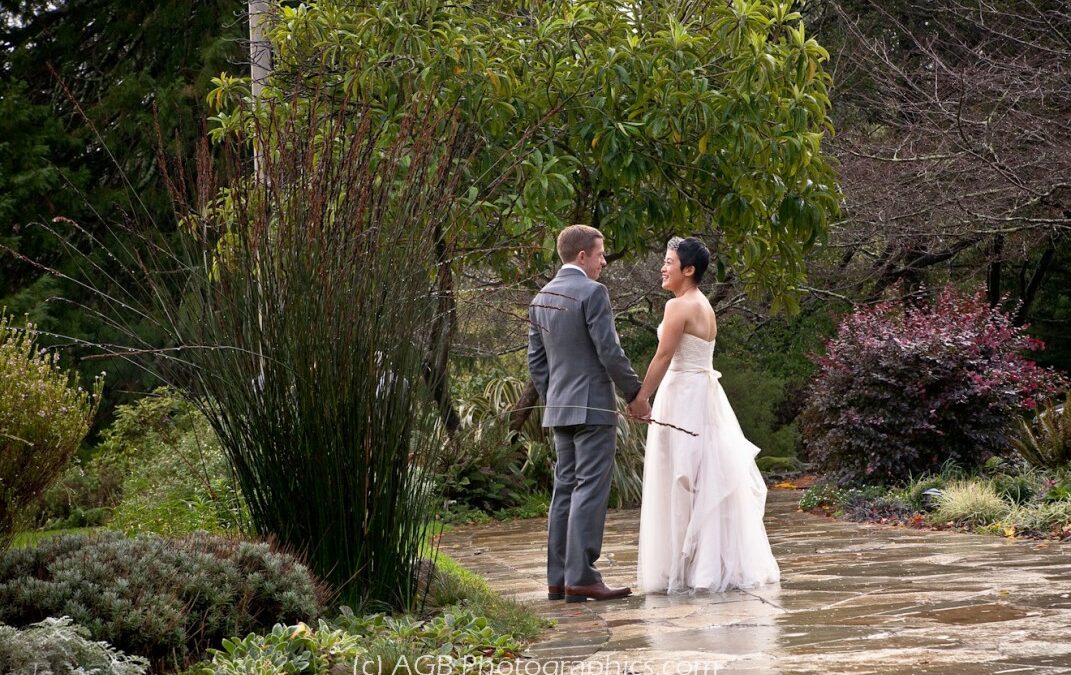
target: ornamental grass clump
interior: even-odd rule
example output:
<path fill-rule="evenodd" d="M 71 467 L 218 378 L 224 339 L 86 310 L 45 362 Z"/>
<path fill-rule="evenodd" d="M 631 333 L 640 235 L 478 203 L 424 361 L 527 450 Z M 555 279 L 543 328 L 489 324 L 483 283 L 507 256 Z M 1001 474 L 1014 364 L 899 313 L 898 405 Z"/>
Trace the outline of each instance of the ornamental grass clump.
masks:
<path fill-rule="evenodd" d="M 997 307 L 989 307 L 982 295 L 964 296 L 949 287 L 940 292 L 931 305 L 907 306 L 893 302 L 859 308 L 841 322 L 836 336 L 827 343 L 826 355 L 817 359 L 820 370 L 812 384 L 800 419 L 802 440 L 818 469 L 842 484 L 902 484 L 910 476 L 937 472 L 949 460 L 970 471 L 989 457 L 1007 451 L 1007 434 L 1022 412 L 1065 385 L 1062 377 L 1027 360 L 1021 353 L 1043 347 Z"/>
<path fill-rule="evenodd" d="M 1061 538 L 1071 537 L 1071 501 L 1061 501 L 1050 503 L 1035 503 L 1018 506 L 1014 508 L 1001 520 L 1001 524 L 1010 530 L 1009 534 L 1033 534 L 1041 536 L 1055 536 Z"/>
<path fill-rule="evenodd" d="M 936 496 L 936 509 L 926 518 L 932 524 L 989 525 L 998 522 L 1008 514 L 1013 506 L 998 494 L 989 482 L 974 480 L 965 480 L 949 482 L 940 495 Z"/>
<path fill-rule="evenodd" d="M 252 531 L 295 553 L 351 607 L 407 609 L 417 602 L 417 565 L 433 515 L 432 469 L 443 444 L 434 427 L 438 412 L 430 394 L 441 383 L 426 361 L 442 311 L 452 311 L 452 290 L 437 287 L 439 260 L 450 260 L 447 241 L 465 213 L 458 187 L 476 143 L 456 109 L 438 109 L 427 93 L 414 94 L 386 125 L 369 101 L 351 100 L 340 90 L 307 91 L 308 72 L 301 71 L 287 91 L 284 84 L 255 106 L 241 84 L 230 88 L 224 98 L 244 90 L 225 131 L 216 129 L 225 165 L 244 169 L 226 177 L 216 176 L 205 145 L 195 187 L 187 186 L 185 170 L 164 169 L 180 220 L 176 243 L 163 241 L 149 228 L 123 226 L 141 237 L 136 255 L 114 252 L 125 276 L 152 290 L 148 301 L 129 295 L 108 299 L 117 316 L 109 318 L 133 341 L 125 346 L 98 345 L 103 351 L 136 361 L 176 390 L 206 418 L 234 473 Z M 168 346 L 139 344 L 137 327 L 150 321 Z"/>
<path fill-rule="evenodd" d="M 95 344 L 102 352 L 133 361 L 179 392 L 208 421 L 237 481 L 252 532 L 301 557 L 342 603 L 359 608 L 408 609 L 418 603 L 416 570 L 434 513 L 432 470 L 443 445 L 434 425 L 438 412 L 432 394 L 443 382 L 429 360 L 433 343 L 443 343 L 441 315 L 453 311 L 453 288 L 439 286 L 442 266 L 451 264 L 453 233 L 461 226 L 474 197 L 459 187 L 479 142 L 456 107 L 436 104 L 434 83 L 396 103 L 388 120 L 376 100 L 353 100 L 351 87 L 308 88 L 309 82 L 332 74 L 298 70 L 256 102 L 240 78 L 229 78 L 217 96 L 229 106 L 212 132 L 223 160 L 213 163 L 208 139 L 202 139 L 195 185 L 186 184 L 193 171 L 184 166 L 161 167 L 176 207 L 178 232 L 165 238 L 156 224 L 133 222 L 120 225 L 133 245 L 115 251 L 116 283 L 79 279 L 106 301 L 108 320 L 127 344 Z M 149 324 L 161 336 L 158 344 L 140 337 Z M 151 292 L 135 294 L 126 289 L 137 286 Z M 236 170 L 219 176 L 216 165 Z"/>
<path fill-rule="evenodd" d="M 233 466 L 254 530 L 297 553 L 353 607 L 408 608 L 416 601 L 416 567 L 433 513 L 431 470 L 442 445 L 433 429 L 437 413 L 428 394 L 437 384 L 424 368 L 440 298 L 436 283 L 436 251 L 458 214 L 456 195 L 460 161 L 472 147 L 454 116 L 421 109 L 418 100 L 394 129 L 373 128 L 368 109 L 332 115 L 334 108 L 321 101 L 304 99 L 270 109 L 234 147 L 237 162 L 246 142 L 273 150 L 260 156 L 261 180 L 235 179 L 211 207 L 190 215 L 186 222 L 192 247 L 205 262 L 193 265 L 181 304 L 187 320 L 177 325 L 188 379 L 174 377 L 203 411 Z"/>
<path fill-rule="evenodd" d="M 9 544 L 22 515 L 63 472 L 88 432 L 99 403 L 103 379 L 98 376 L 89 392 L 78 386 L 74 375 L 62 369 L 56 352 L 38 348 L 36 327 L 28 323 L 22 327 L 13 326 L 10 317 L 0 312 L 0 551 Z"/>

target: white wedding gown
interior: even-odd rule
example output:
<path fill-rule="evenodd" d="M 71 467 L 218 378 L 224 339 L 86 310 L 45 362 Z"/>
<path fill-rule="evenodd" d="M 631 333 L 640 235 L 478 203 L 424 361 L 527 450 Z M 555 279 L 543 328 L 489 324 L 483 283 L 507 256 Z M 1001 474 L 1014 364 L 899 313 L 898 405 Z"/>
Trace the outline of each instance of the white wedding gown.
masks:
<path fill-rule="evenodd" d="M 645 458 L 638 559 L 638 585 L 641 591 L 678 593 L 704 589 L 714 593 L 734 588 L 747 588 L 778 581 L 781 573 L 770 548 L 763 521 L 767 489 L 753 458 L 760 450 L 745 438 L 712 366 L 714 342 L 684 333 L 656 396 L 651 415 L 655 421 L 672 424 L 699 435 L 693 436 L 666 426 L 649 424 Z"/>

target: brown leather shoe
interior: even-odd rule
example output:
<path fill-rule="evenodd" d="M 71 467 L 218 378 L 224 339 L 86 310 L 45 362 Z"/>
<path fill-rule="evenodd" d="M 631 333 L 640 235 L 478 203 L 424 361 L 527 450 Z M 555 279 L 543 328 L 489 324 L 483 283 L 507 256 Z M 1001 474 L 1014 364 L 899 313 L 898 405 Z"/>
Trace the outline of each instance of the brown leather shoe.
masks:
<path fill-rule="evenodd" d="M 564 592 L 565 590 L 564 586 L 556 585 L 548 585 L 548 591 L 547 598 L 552 601 L 557 600 L 562 600 L 564 596 Z"/>
<path fill-rule="evenodd" d="M 627 587 L 614 589 L 607 587 L 601 580 L 597 583 L 585 586 L 567 586 L 565 589 L 565 600 L 570 603 L 583 602 L 589 599 L 598 601 L 625 598 L 631 594 L 631 589 Z"/>

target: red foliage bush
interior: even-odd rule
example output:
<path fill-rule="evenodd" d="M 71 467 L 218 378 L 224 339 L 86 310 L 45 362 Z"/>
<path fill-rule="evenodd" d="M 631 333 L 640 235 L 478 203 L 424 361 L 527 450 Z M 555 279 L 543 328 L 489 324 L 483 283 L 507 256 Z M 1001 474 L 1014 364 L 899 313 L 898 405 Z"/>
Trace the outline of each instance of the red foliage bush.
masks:
<path fill-rule="evenodd" d="M 815 358 L 821 369 L 808 390 L 806 403 L 800 418 L 801 435 L 810 456 L 820 470 L 841 484 L 884 484 L 904 482 L 909 476 L 936 471 L 949 459 L 968 469 L 1007 449 L 1005 437 L 1018 414 L 1066 384 L 1061 376 L 1022 357 L 1022 351 L 1044 348 L 998 308 L 990 308 L 981 294 L 966 297 L 947 286 L 930 305 L 908 308 L 893 302 L 858 309 L 841 322 L 836 336 L 827 343 L 827 356 Z"/>

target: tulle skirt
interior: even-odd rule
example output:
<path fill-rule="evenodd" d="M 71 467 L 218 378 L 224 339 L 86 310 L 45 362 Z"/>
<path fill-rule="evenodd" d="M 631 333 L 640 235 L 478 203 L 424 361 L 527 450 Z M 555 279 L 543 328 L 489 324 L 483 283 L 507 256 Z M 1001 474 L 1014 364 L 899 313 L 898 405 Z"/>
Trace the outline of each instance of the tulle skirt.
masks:
<path fill-rule="evenodd" d="M 646 448 L 638 559 L 638 585 L 641 591 L 678 593 L 704 589 L 711 592 L 748 588 L 778 581 L 781 573 L 770 548 L 763 522 L 767 489 L 754 460 L 759 449 L 746 439 L 718 380 L 720 374 L 713 370 L 670 370 L 661 384 L 652 411 L 653 418 L 697 433 L 694 437 L 669 427 L 649 424 Z"/>

